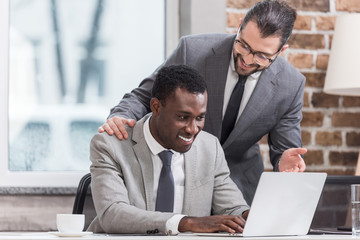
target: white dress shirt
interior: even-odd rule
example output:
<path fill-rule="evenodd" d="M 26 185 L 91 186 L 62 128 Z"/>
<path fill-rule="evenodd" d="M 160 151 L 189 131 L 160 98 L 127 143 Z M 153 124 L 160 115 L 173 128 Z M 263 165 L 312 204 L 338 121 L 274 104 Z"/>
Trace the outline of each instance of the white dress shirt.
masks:
<path fill-rule="evenodd" d="M 224 96 L 223 111 L 222 116 L 224 117 L 229 100 L 230 100 L 231 94 L 238 80 L 239 76 L 239 75 L 236 71 L 235 66 L 233 52 L 231 55 L 230 64 L 228 70 L 227 78 L 225 88 Z M 243 111 L 251 96 L 257 83 L 262 72 L 263 71 L 258 71 L 248 76 L 247 80 L 246 81 L 243 95 L 238 114 L 237 119 L 238 120 Z"/>
<path fill-rule="evenodd" d="M 182 210 L 183 206 L 184 192 L 185 177 L 184 160 L 184 155 L 171 149 L 169 149 L 173 154 L 171 164 L 171 168 L 174 180 L 174 208 L 173 212 L 179 214 L 174 216 L 167 221 L 166 226 L 167 233 L 172 234 L 178 234 L 178 225 L 180 221 L 185 215 L 181 215 Z M 166 149 L 159 144 L 152 135 L 150 131 L 150 118 L 148 118 L 144 124 L 143 130 L 145 139 L 148 146 L 151 152 L 151 156 L 153 164 L 154 173 L 154 188 L 153 190 L 154 202 L 156 202 L 158 186 L 158 184 L 163 163 L 158 155 L 158 154 Z"/>

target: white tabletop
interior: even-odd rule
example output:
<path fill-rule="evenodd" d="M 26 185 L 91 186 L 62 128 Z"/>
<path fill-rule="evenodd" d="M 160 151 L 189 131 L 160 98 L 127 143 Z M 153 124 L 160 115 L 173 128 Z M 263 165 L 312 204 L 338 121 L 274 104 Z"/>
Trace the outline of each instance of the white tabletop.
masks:
<path fill-rule="evenodd" d="M 281 237 L 241 237 L 235 237 L 231 236 L 227 237 L 200 236 L 190 234 L 180 234 L 176 236 L 170 236 L 148 235 L 144 236 L 134 235 L 123 235 L 101 234 L 92 234 L 87 236 L 79 237 L 59 237 L 47 232 L 0 232 L 0 240 L 27 240 L 31 239 L 42 240 L 51 240 L 55 239 L 74 240 L 88 240 L 93 239 L 116 240 L 151 240 L 166 239 L 170 240 L 174 239 L 178 240 L 180 239 L 189 240 L 194 239 L 199 240 L 207 240 L 230 239 L 240 239 L 263 240 L 271 240 L 275 239 L 280 240 L 336 240 L 357 239 L 360 239 L 360 237 L 353 237 L 349 235 L 327 234 L 319 235 L 291 236 Z"/>

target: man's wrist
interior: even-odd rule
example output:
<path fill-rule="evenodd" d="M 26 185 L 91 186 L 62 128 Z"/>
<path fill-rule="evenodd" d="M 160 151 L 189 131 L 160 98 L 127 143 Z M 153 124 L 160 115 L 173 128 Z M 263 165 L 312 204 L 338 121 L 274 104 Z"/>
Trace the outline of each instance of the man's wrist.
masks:
<path fill-rule="evenodd" d="M 191 228 L 188 226 L 192 226 L 191 225 L 192 218 L 187 216 L 186 216 L 182 218 L 179 223 L 178 230 L 180 232 L 184 232 L 191 231 Z"/>
<path fill-rule="evenodd" d="M 171 218 L 167 220 L 166 225 L 166 233 L 169 235 L 176 235 L 180 232 L 179 230 L 179 226 L 182 219 L 186 217 L 186 215 L 177 214 L 177 215 L 172 216 Z"/>
<path fill-rule="evenodd" d="M 275 165 L 275 167 L 274 171 L 276 172 L 280 172 L 280 166 L 281 158 L 280 158 Z"/>

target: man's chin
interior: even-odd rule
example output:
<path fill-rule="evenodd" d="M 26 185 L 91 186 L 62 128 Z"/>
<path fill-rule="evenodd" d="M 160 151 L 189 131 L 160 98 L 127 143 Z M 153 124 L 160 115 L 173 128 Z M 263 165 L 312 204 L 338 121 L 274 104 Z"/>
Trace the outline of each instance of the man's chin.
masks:
<path fill-rule="evenodd" d="M 175 150 L 174 148 L 175 151 L 180 153 L 184 153 L 188 152 L 191 148 L 192 145 L 187 146 L 179 147 Z"/>
<path fill-rule="evenodd" d="M 253 67 L 255 68 L 246 69 L 246 70 L 242 68 L 238 68 L 237 71 L 238 74 L 244 76 L 248 76 L 254 73 L 263 70 L 258 68 L 261 68 L 259 67 Z"/>

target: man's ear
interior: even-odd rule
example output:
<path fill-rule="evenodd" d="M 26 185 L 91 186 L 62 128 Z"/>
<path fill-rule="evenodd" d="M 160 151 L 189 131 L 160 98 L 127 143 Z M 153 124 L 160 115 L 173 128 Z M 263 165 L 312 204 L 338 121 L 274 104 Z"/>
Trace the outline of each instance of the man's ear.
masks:
<path fill-rule="evenodd" d="M 150 102 L 150 108 L 152 112 L 153 115 L 158 115 L 160 113 L 161 109 L 162 106 L 160 101 L 158 101 L 160 100 L 156 98 L 152 98 Z"/>
<path fill-rule="evenodd" d="M 241 18 L 240 17 L 239 24 L 237 31 L 237 35 L 239 35 L 241 26 L 243 19 Z"/>
<path fill-rule="evenodd" d="M 280 54 L 284 52 L 289 46 L 290 45 L 286 44 L 281 48 L 280 53 Z"/>

